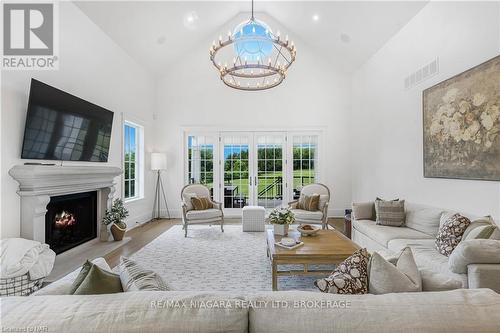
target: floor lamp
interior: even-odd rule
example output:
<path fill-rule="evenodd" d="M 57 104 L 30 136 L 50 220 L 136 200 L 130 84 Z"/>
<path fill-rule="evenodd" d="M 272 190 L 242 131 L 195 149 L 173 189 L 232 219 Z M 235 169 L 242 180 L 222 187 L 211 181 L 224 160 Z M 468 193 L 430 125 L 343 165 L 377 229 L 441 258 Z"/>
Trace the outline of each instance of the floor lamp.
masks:
<path fill-rule="evenodd" d="M 157 180 L 155 190 L 155 198 L 153 206 L 153 211 L 152 216 L 153 220 L 157 220 L 161 218 L 161 202 L 163 196 L 163 201 L 165 205 L 167 212 L 168 219 L 170 219 L 170 215 L 169 211 L 166 197 L 161 176 L 161 171 L 166 170 L 167 166 L 167 157 L 165 153 L 151 153 L 151 170 L 156 171 L 157 173 Z"/>

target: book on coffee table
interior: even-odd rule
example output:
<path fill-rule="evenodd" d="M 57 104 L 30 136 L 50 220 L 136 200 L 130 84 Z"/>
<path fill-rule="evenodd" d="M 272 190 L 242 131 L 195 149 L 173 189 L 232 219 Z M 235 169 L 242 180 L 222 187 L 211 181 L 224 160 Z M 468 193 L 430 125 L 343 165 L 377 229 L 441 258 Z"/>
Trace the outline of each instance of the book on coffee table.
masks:
<path fill-rule="evenodd" d="M 275 245 L 280 247 L 283 248 L 291 250 L 295 249 L 303 245 L 304 243 L 300 241 L 296 241 L 296 243 L 290 246 L 282 244 L 281 242 L 275 242 Z"/>

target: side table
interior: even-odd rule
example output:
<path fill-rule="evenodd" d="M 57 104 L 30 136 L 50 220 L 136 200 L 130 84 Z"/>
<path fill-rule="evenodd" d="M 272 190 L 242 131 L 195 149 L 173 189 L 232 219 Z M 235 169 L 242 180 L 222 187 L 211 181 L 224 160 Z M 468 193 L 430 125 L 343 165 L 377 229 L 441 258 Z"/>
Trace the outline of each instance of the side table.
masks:
<path fill-rule="evenodd" d="M 352 225 L 351 218 L 351 214 L 346 214 L 344 217 L 344 233 L 350 240 L 351 238 L 351 231 Z"/>

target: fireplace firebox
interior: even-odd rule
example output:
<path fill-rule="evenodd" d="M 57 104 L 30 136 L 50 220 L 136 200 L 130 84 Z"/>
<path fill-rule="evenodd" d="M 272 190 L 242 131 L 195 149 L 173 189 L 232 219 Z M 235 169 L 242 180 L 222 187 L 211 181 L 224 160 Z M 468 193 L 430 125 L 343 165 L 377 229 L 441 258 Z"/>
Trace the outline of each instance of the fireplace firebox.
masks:
<path fill-rule="evenodd" d="M 56 254 L 61 253 L 97 237 L 97 191 L 57 196 L 51 197 L 48 205 L 45 217 L 45 241 Z"/>

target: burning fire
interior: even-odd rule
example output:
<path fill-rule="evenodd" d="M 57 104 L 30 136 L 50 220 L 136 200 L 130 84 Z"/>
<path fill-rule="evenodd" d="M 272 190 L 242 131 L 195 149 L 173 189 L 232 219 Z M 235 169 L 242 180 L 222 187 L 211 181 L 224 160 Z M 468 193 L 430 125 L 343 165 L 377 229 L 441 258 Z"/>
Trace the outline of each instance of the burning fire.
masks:
<path fill-rule="evenodd" d="M 65 228 L 76 224 L 76 220 L 73 214 L 69 213 L 65 211 L 62 211 L 62 212 L 56 215 L 55 218 L 55 224 L 56 228 Z"/>

